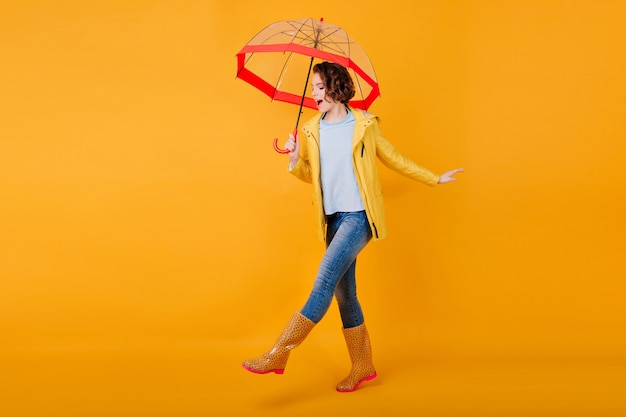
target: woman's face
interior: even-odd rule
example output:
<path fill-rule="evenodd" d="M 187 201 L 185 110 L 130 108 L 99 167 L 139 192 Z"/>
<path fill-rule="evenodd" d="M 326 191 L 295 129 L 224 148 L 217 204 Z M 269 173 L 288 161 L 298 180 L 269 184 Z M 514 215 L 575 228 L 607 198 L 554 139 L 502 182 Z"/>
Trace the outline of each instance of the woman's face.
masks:
<path fill-rule="evenodd" d="M 316 72 L 313 75 L 311 84 L 312 86 L 312 97 L 316 102 L 318 106 L 318 110 L 321 112 L 327 112 L 333 107 L 340 103 L 337 102 L 326 97 L 326 92 L 325 87 L 320 74 Z"/>

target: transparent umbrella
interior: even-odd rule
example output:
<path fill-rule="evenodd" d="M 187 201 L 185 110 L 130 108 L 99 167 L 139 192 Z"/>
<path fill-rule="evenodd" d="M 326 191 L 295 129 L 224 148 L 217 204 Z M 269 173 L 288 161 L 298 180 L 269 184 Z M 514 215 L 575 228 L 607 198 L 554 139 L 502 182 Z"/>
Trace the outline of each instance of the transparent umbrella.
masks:
<path fill-rule="evenodd" d="M 380 94 L 379 87 L 373 67 L 364 49 L 351 38 L 345 30 L 340 27 L 310 18 L 305 19 L 280 21 L 267 26 L 251 39 L 237 54 L 237 77 L 257 88 L 274 100 L 295 104 L 300 106 L 293 135 L 297 137 L 297 131 L 303 107 L 317 109 L 317 104 L 306 93 L 312 66 L 317 62 L 326 61 L 337 63 L 347 68 L 351 75 L 355 84 L 356 94 L 349 104 L 356 108 L 367 109 Z M 284 153 L 289 151 L 278 149 L 276 138 L 273 145 L 277 152 Z"/>

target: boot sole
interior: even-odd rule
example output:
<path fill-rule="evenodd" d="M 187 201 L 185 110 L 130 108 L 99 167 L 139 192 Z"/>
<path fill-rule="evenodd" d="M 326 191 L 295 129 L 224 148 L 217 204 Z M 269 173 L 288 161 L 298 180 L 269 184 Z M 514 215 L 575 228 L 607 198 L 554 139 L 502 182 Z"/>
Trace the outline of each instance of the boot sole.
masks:
<path fill-rule="evenodd" d="M 349 392 L 353 392 L 357 390 L 361 384 L 362 383 L 366 381 L 369 381 L 377 377 L 377 375 L 375 371 L 373 374 L 364 378 L 363 378 L 357 382 L 357 384 L 351 389 L 347 390 L 343 390 L 337 389 L 338 392 L 343 392 L 341 393 Z"/>
<path fill-rule="evenodd" d="M 242 365 L 243 368 L 248 371 L 255 374 L 266 374 L 271 373 L 282 374 L 284 373 L 284 369 L 278 369 L 265 371 L 261 371 L 255 370 L 245 366 L 246 365 Z"/>

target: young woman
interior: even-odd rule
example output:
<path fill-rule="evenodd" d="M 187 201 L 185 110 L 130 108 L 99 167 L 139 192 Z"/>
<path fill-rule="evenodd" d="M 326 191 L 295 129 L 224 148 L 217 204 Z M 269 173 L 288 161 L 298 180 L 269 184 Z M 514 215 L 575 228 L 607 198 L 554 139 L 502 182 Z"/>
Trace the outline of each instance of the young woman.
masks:
<path fill-rule="evenodd" d="M 346 68 L 337 64 L 324 62 L 313 66 L 312 97 L 318 104 L 319 114 L 303 126 L 301 135 L 297 140 L 291 134 L 284 148 L 289 149 L 290 172 L 300 179 L 313 184 L 314 204 L 317 215 L 319 237 L 326 242 L 326 251 L 322 260 L 310 295 L 301 311 L 295 313 L 272 347 L 262 355 L 245 361 L 242 367 L 254 373 L 283 373 L 291 350 L 298 346 L 326 313 L 334 296 L 339 306 L 344 334 L 352 364 L 351 372 L 335 388 L 342 393 L 356 390 L 362 382 L 376 378 L 376 372 L 373 364 L 370 341 L 356 290 L 355 269 L 357 256 L 371 239 L 383 239 L 387 234 L 380 181 L 376 166 L 376 157 L 386 166 L 403 175 L 432 186 L 455 181 L 454 175 L 464 169 L 457 169 L 438 175 L 418 165 L 401 154 L 382 136 L 376 116 L 348 106 L 348 102 L 355 94 L 353 82 Z"/>

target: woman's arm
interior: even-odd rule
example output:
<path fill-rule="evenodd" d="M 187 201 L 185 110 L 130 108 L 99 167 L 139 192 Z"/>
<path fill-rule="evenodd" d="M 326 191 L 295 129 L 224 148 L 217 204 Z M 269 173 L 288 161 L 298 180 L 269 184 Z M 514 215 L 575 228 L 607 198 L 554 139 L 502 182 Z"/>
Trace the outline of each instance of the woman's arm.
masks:
<path fill-rule="evenodd" d="M 438 184 L 440 180 L 440 176 L 421 166 L 416 163 L 402 154 L 388 141 L 377 131 L 376 140 L 376 152 L 377 156 L 384 165 L 398 173 L 431 186 Z"/>
<path fill-rule="evenodd" d="M 300 139 L 297 139 L 293 134 L 289 134 L 289 139 L 285 144 L 285 149 L 289 150 L 288 156 L 290 161 L 289 166 L 289 171 L 298 178 L 303 181 L 310 183 L 312 182 L 311 169 L 308 158 L 307 146 L 300 146 Z"/>
<path fill-rule="evenodd" d="M 377 125 L 376 125 L 377 151 L 377 155 L 384 165 L 397 172 L 408 177 L 422 182 L 429 185 L 433 186 L 437 184 L 443 184 L 456 181 L 457 179 L 453 177 L 456 173 L 464 172 L 464 168 L 459 168 L 452 170 L 440 175 L 438 175 L 419 165 L 399 152 L 392 144 L 383 137 Z"/>

